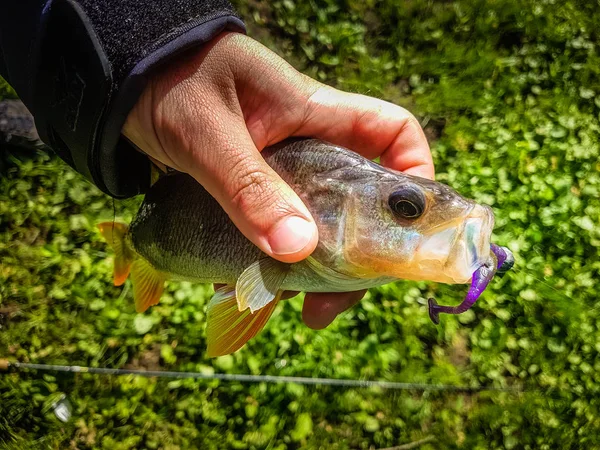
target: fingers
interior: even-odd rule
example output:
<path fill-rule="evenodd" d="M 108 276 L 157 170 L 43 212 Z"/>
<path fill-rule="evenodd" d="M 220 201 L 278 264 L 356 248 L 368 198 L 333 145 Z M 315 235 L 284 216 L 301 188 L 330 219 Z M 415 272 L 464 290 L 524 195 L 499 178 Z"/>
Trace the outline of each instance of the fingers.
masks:
<path fill-rule="evenodd" d="M 404 108 L 378 99 L 361 95 L 343 92 L 327 86 L 320 85 L 307 99 L 304 118 L 294 135 L 303 136 L 314 136 L 351 149 L 371 159 L 381 156 L 381 163 L 385 166 L 414 175 L 434 179 L 434 167 L 427 139 L 417 119 Z"/>
<path fill-rule="evenodd" d="M 366 290 L 341 293 L 307 293 L 305 297 L 302 314 L 303 320 L 308 327 L 318 330 L 326 327 L 341 313 L 353 306 L 360 301 L 366 292 Z"/>
<path fill-rule="evenodd" d="M 266 254 L 281 261 L 292 263 L 306 258 L 315 249 L 318 239 L 317 228 L 310 213 L 298 196 L 265 161 L 259 152 L 246 126 L 244 115 L 237 97 L 234 77 L 227 74 L 227 65 L 218 51 L 214 55 L 205 49 L 191 60 L 180 61 L 181 67 L 171 70 L 167 75 L 157 76 L 152 89 L 147 89 L 150 106 L 143 107 L 143 97 L 138 103 L 139 115 L 130 114 L 124 133 L 146 153 L 170 166 L 193 176 L 220 204 L 240 231 Z M 212 45 L 219 46 L 220 40 Z"/>
<path fill-rule="evenodd" d="M 251 49 L 251 64 L 238 57 L 239 51 L 235 52 L 233 71 L 237 81 L 237 92 L 249 132 L 259 149 L 282 140 L 291 135 L 316 137 L 351 149 L 371 159 L 381 156 L 382 165 L 414 175 L 433 178 L 434 168 L 426 137 L 417 119 L 405 109 L 391 103 L 367 96 L 343 92 L 320 83 L 315 80 L 301 74 L 274 53 L 244 36 L 233 35 L 228 37 L 229 43 L 241 45 L 246 49 Z M 248 70 L 249 64 L 261 70 Z"/>
<path fill-rule="evenodd" d="M 207 190 L 215 197 L 242 233 L 265 253 L 279 260 L 292 263 L 304 259 L 315 249 L 318 239 L 318 234 L 316 226 L 309 211 L 297 195 L 266 163 L 255 146 L 247 131 L 244 123 L 238 115 L 223 111 L 223 117 L 216 119 L 213 128 L 222 128 L 216 134 L 220 139 L 205 138 L 205 142 L 197 141 L 200 147 L 193 152 L 195 163 L 190 167 L 188 172 L 204 185 Z"/>

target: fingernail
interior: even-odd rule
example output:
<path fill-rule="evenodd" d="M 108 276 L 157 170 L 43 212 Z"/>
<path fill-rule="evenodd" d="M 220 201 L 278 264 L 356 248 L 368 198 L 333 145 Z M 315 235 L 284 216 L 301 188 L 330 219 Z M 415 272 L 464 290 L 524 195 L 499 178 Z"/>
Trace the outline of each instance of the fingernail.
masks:
<path fill-rule="evenodd" d="M 283 219 L 275 225 L 273 230 L 270 235 L 269 240 L 269 244 L 274 254 L 281 255 L 285 255 L 299 252 L 307 246 L 313 238 L 316 228 L 314 224 L 298 216 L 290 216 Z"/>

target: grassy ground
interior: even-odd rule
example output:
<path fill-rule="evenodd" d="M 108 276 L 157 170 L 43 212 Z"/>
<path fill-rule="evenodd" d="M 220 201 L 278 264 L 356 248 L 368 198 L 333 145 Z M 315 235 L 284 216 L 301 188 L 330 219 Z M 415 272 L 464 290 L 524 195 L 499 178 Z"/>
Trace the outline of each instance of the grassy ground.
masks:
<path fill-rule="evenodd" d="M 269 3 L 237 1 L 253 35 L 310 75 L 341 88 L 385 98 L 408 107 L 422 119 L 431 142 L 439 180 L 494 208 L 497 220 L 494 242 L 511 247 L 518 261 L 514 272 L 493 283 L 473 311 L 458 318 L 444 316 L 438 328 L 429 321 L 423 300 L 432 295 L 446 303 L 459 303 L 466 289 L 427 283 L 399 283 L 371 291 L 364 301 L 325 330 L 315 333 L 300 324 L 301 299 L 294 299 L 279 309 L 263 333 L 235 355 L 211 360 L 205 357 L 204 308 L 211 288 L 173 282 L 161 304 L 142 316 L 134 313 L 130 290 L 112 287 L 110 253 L 93 226 L 99 221 L 114 218 L 130 219 L 140 199 L 114 203 L 56 159 L 40 155 L 31 160 L 9 159 L 0 182 L 0 356 L 22 361 L 115 367 L 375 379 L 414 382 L 527 387 L 525 393 L 421 393 L 290 385 L 245 385 L 233 383 L 31 373 L 0 375 L 0 448 L 32 448 L 375 449 L 435 437 L 421 448 L 511 449 L 600 448 L 600 321 L 598 311 L 600 184 L 600 32 L 600 5 L 597 1 L 509 0 L 428 1 L 371 0 L 283 0 Z M 73 404 L 73 419 L 59 423 L 48 406 L 64 392 Z"/>

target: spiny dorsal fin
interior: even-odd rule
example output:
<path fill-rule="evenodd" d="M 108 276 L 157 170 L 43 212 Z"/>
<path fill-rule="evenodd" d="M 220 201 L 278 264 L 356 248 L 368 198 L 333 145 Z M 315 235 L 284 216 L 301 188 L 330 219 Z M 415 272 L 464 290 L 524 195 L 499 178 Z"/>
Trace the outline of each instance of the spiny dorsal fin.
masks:
<path fill-rule="evenodd" d="M 260 332 L 272 314 L 281 296 L 281 291 L 277 292 L 273 300 L 257 312 L 253 313 L 249 309 L 239 310 L 234 287 L 230 285 L 221 288 L 216 291 L 207 308 L 207 327 L 208 357 L 214 357 L 229 354 L 238 350 L 249 340 Z"/>
<path fill-rule="evenodd" d="M 255 262 L 245 269 L 238 279 L 235 288 L 239 310 L 242 311 L 248 308 L 253 313 L 262 308 L 274 300 L 282 285 L 290 269 L 290 264 L 283 263 L 271 258 L 267 257 Z"/>

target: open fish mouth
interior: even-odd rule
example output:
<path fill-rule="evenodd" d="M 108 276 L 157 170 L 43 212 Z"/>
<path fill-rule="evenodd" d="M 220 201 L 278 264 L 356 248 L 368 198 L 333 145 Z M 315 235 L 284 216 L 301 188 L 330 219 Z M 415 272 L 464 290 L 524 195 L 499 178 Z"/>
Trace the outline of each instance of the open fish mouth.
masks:
<path fill-rule="evenodd" d="M 514 256 L 508 248 L 490 244 L 491 253 L 487 261 L 476 270 L 473 274 L 470 288 L 465 298 L 461 304 L 457 306 L 438 305 L 434 298 L 429 298 L 428 302 L 430 319 L 436 324 L 439 324 L 439 313 L 454 314 L 460 314 L 470 309 L 485 290 L 496 273 L 503 274 L 512 268 L 514 264 Z"/>
<path fill-rule="evenodd" d="M 493 211 L 487 206 L 473 205 L 459 216 L 442 223 L 422 236 L 413 254 L 411 263 L 422 279 L 439 282 L 457 284 L 463 284 L 469 282 L 477 269 L 490 257 L 490 238 L 494 223 Z M 402 278 L 408 278 L 404 273 Z"/>

